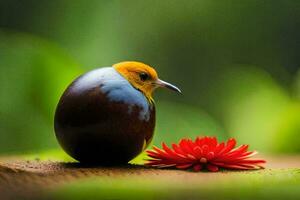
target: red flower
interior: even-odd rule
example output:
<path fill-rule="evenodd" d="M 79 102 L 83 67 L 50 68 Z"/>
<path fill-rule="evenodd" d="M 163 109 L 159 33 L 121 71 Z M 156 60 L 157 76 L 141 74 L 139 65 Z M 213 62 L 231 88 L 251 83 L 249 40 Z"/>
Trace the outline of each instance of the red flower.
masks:
<path fill-rule="evenodd" d="M 241 145 L 240 147 L 234 148 L 236 144 L 236 139 L 229 139 L 226 144 L 224 142 L 218 143 L 216 137 L 197 137 L 195 141 L 193 141 L 190 139 L 182 139 L 177 146 L 177 144 L 172 144 L 172 150 L 164 143 L 162 143 L 163 150 L 154 146 L 152 150 L 147 150 L 148 157 L 152 158 L 147 161 L 146 165 L 159 167 L 162 168 L 171 167 L 175 167 L 179 169 L 184 169 L 193 168 L 194 171 L 199 171 L 204 168 L 214 172 L 219 170 L 219 168 L 236 169 L 241 170 L 256 169 L 263 168 L 262 164 L 266 162 L 265 160 L 257 159 L 249 159 L 258 152 L 253 151 L 251 152 L 247 151 L 249 145 Z"/>

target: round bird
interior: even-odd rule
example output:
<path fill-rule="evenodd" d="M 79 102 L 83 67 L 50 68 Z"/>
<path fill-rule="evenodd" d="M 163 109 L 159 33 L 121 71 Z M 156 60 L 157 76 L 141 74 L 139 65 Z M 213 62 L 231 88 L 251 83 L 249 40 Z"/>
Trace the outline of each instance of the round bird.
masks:
<path fill-rule="evenodd" d="M 126 163 L 135 157 L 144 150 L 151 141 L 154 132 L 155 124 L 155 105 L 152 96 L 153 91 L 159 87 L 167 88 L 177 92 L 181 91 L 175 86 L 159 79 L 155 70 L 151 67 L 145 64 L 138 62 L 121 62 L 110 67 L 106 67 L 93 70 L 82 75 L 73 81 L 64 92 L 57 106 L 55 116 L 55 131 L 57 140 L 64 150 L 73 158 L 83 163 L 99 164 L 103 165 L 122 164 Z"/>

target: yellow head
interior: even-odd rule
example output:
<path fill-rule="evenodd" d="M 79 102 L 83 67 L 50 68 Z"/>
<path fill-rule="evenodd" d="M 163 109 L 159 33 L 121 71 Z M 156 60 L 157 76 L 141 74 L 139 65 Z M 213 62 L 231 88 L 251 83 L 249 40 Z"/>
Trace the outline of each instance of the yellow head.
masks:
<path fill-rule="evenodd" d="M 159 79 L 157 74 L 155 70 L 151 67 L 141 62 L 127 61 L 128 62 L 123 62 L 113 65 L 114 68 L 124 77 L 132 84 L 132 86 L 141 91 L 146 96 L 148 100 L 152 101 L 152 94 L 155 89 L 159 87 L 163 87 L 179 92 L 181 92 L 177 87 L 171 84 L 166 82 Z"/>

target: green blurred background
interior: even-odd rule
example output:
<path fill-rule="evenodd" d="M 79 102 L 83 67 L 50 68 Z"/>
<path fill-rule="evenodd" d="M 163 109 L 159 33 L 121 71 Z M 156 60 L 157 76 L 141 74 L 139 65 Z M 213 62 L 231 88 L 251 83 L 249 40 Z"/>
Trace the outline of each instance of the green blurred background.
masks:
<path fill-rule="evenodd" d="M 161 90 L 157 91 L 155 95 L 157 106 L 157 126 L 153 143 L 159 146 L 162 140 L 168 143 L 174 142 L 183 137 L 194 137 L 198 135 L 213 135 L 222 140 L 235 136 L 240 144 L 245 143 L 263 153 L 300 153 L 299 137 L 300 131 L 300 0 L 226 0 L 222 1 L 200 0 L 189 1 L 173 0 L 116 1 L 112 0 L 77 1 L 61 0 L 47 1 L 39 0 L 0 0 L 0 154 L 32 153 L 52 151 L 61 151 L 54 136 L 53 119 L 55 108 L 60 96 L 69 83 L 80 74 L 97 67 L 108 66 L 124 60 L 137 60 L 155 66 L 161 78 L 174 84 L 181 88 L 183 95 Z"/>

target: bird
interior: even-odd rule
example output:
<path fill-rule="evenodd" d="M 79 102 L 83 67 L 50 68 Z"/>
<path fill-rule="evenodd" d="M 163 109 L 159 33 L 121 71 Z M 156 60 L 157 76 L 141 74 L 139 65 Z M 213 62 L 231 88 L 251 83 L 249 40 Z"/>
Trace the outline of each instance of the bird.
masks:
<path fill-rule="evenodd" d="M 153 137 L 156 122 L 155 113 L 156 113 L 155 102 L 152 96 L 153 92 L 158 88 L 166 88 L 181 93 L 179 88 L 158 78 L 158 75 L 154 68 L 141 62 L 133 61 L 124 61 L 111 66 L 94 69 L 76 78 L 66 89 L 63 93 L 57 105 L 54 118 L 54 125 L 55 135 L 62 149 L 73 158 L 81 163 L 103 165 L 119 165 L 126 164 L 135 157 L 147 148 Z"/>

